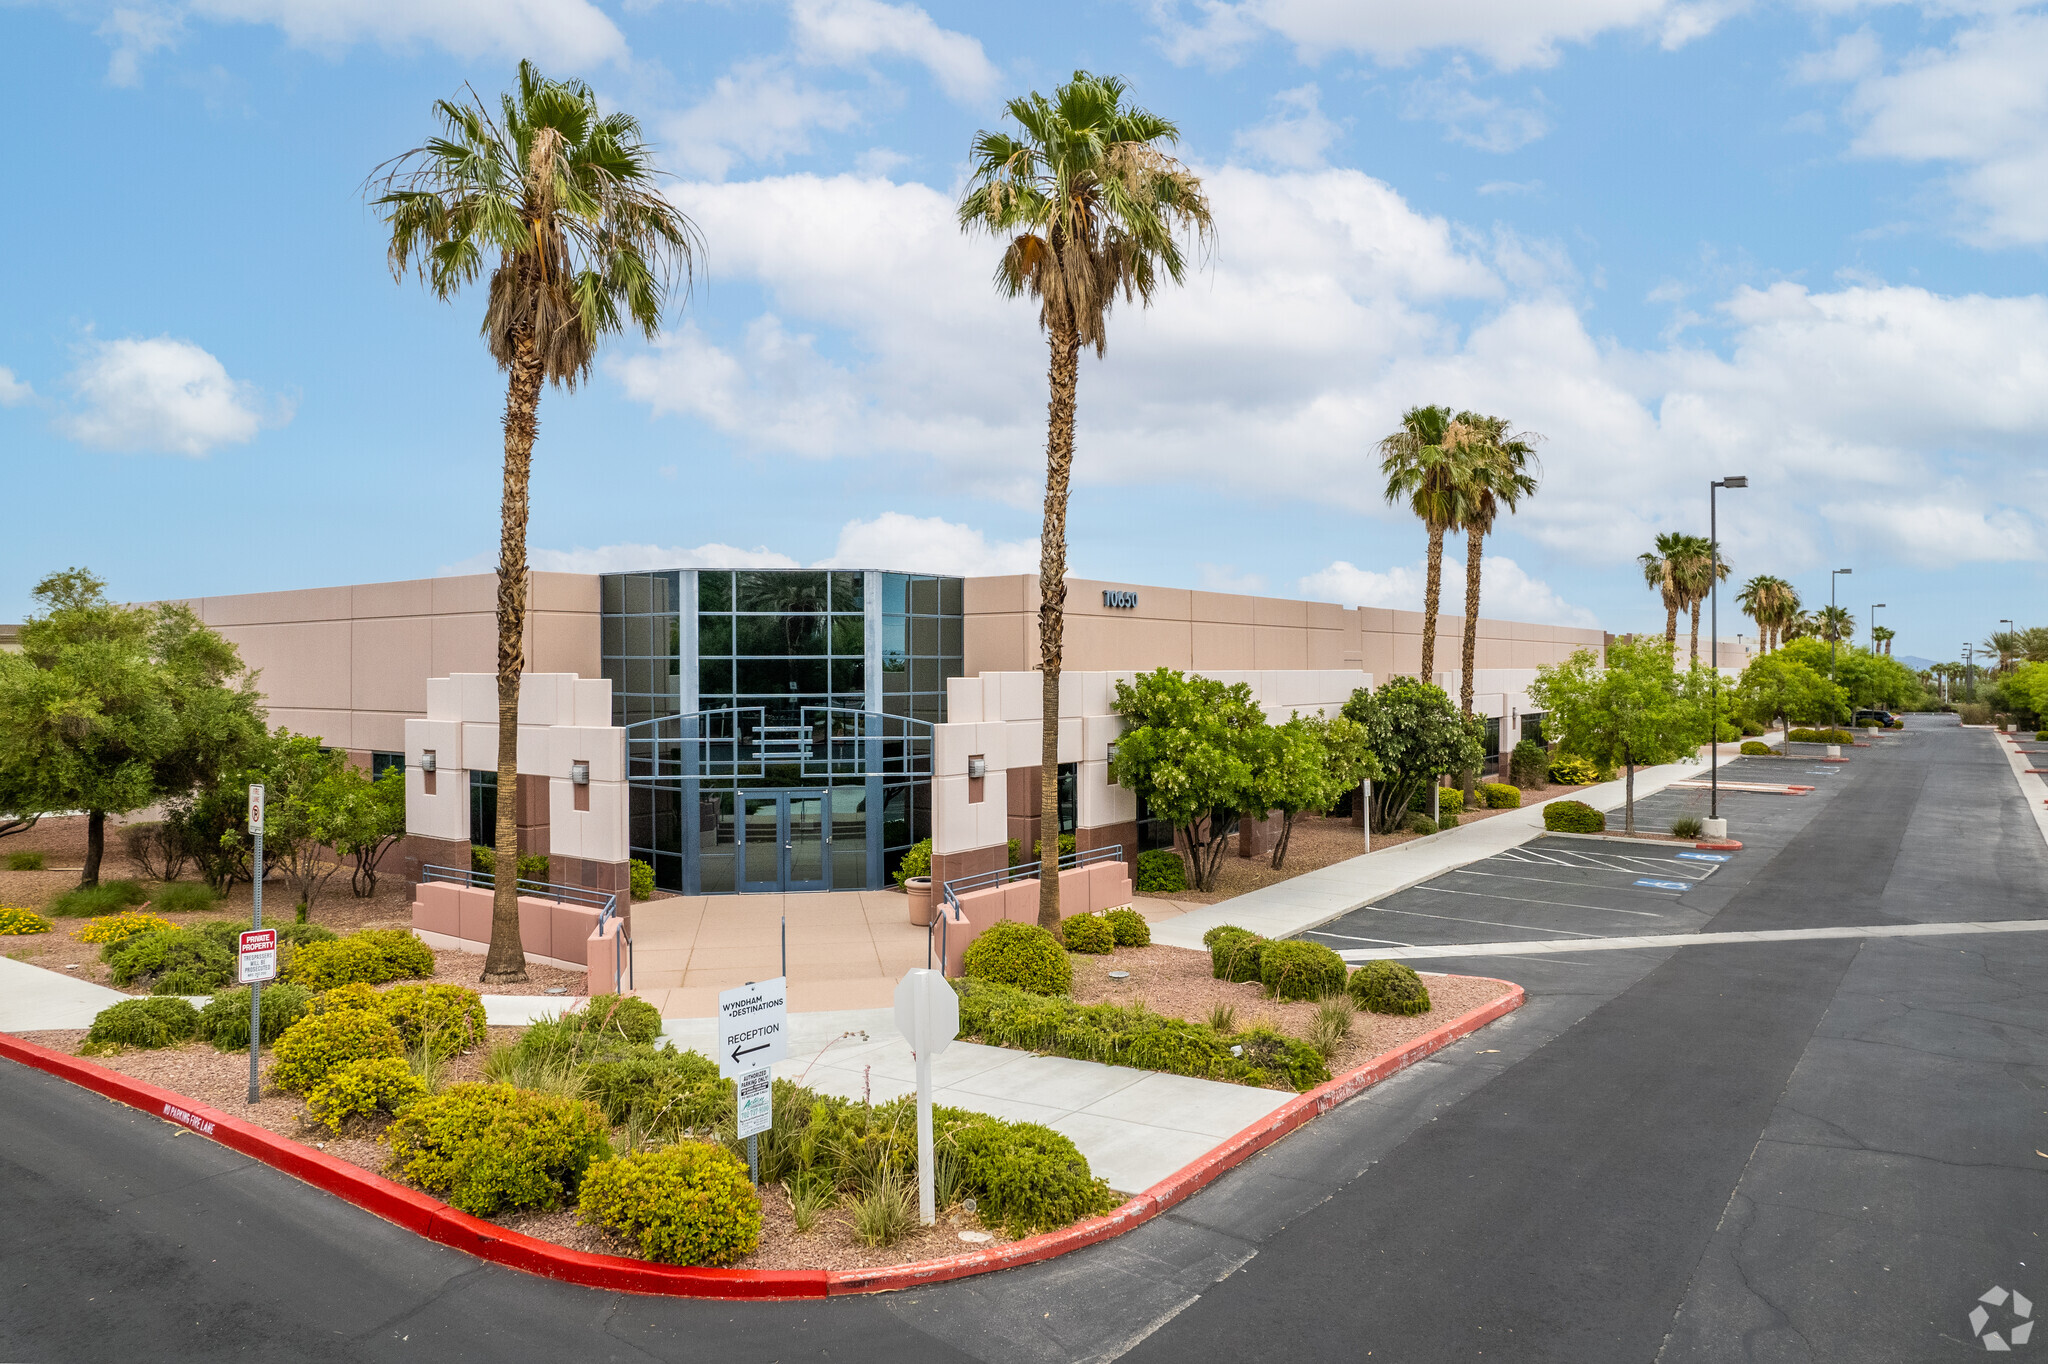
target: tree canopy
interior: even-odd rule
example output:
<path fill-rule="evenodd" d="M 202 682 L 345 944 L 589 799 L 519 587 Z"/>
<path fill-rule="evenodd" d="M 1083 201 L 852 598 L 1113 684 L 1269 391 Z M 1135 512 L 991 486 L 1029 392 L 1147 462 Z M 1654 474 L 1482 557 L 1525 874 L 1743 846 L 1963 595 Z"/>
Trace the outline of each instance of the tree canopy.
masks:
<path fill-rule="evenodd" d="M 1294 716 L 1271 731 L 1264 760 L 1255 778 L 1254 809 L 1280 812 L 1283 825 L 1272 852 L 1271 867 L 1282 868 L 1294 825 L 1301 814 L 1325 812 L 1367 779 L 1377 779 L 1383 774 L 1362 726 L 1340 715 L 1331 718 Z"/>
<path fill-rule="evenodd" d="M 1732 691 L 1737 707 L 1745 717 L 1761 725 L 1790 720 L 1832 719 L 1841 709 L 1845 700 L 1842 690 L 1800 658 L 1793 655 L 1788 649 L 1756 658 L 1747 665 Z"/>
<path fill-rule="evenodd" d="M 1541 666 L 1528 694 L 1545 709 L 1544 730 L 1565 753 L 1584 757 L 1604 767 L 1619 766 L 1626 769 L 1626 830 L 1634 832 L 1633 775 L 1635 766 L 1670 762 L 1693 753 L 1708 736 L 1709 712 L 1691 674 L 1682 675 L 1674 668 L 1674 649 L 1661 641 L 1619 641 L 1608 648 L 1605 666 L 1590 650 L 1577 650 L 1565 663 Z"/>
<path fill-rule="evenodd" d="M 1395 676 L 1376 689 L 1357 689 L 1343 707 L 1343 717 L 1363 727 L 1367 745 L 1382 771 L 1375 781 L 1369 815 L 1375 832 L 1391 832 L 1406 821 L 1409 802 L 1414 792 L 1445 774 L 1478 766 L 1484 758 L 1483 724 L 1475 718 L 1461 716 L 1444 689 L 1413 677 Z"/>
<path fill-rule="evenodd" d="M 1197 889 L 1212 887 L 1227 840 L 1230 819 L 1259 805 L 1261 768 L 1270 760 L 1271 730 L 1247 683 L 1230 684 L 1161 668 L 1129 682 L 1118 681 L 1114 707 L 1127 721 L 1111 771 L 1119 784 L 1143 797 L 1154 817 L 1168 821 L 1187 848 Z"/>

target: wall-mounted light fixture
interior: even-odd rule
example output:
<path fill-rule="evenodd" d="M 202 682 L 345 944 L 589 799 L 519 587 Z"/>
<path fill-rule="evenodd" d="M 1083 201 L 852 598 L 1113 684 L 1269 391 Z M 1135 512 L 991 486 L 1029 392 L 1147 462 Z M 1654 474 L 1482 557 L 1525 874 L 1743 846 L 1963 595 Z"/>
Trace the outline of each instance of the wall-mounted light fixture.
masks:
<path fill-rule="evenodd" d="M 967 774 L 971 780 L 981 780 L 985 778 L 987 769 L 985 757 L 979 756 L 969 756 L 967 764 Z"/>
<path fill-rule="evenodd" d="M 425 773 L 431 773 L 437 771 L 436 753 L 431 750 L 423 752 L 418 764 L 421 771 Z"/>
<path fill-rule="evenodd" d="M 570 779 L 573 785 L 584 786 L 589 785 L 590 777 L 590 766 L 588 762 L 573 762 L 570 767 Z"/>
<path fill-rule="evenodd" d="M 1106 753 L 1106 760 L 1113 763 L 1116 758 L 1118 747 L 1117 742 L 1111 742 L 1107 744 Z"/>

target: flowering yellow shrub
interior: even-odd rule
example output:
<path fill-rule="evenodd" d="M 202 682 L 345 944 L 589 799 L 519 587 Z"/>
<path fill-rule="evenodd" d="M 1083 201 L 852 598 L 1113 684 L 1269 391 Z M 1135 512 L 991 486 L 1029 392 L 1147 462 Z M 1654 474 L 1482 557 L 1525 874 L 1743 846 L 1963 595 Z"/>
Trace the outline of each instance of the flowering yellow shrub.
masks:
<path fill-rule="evenodd" d="M 353 1120 L 369 1120 L 381 1113 L 394 1114 L 428 1093 L 426 1087 L 402 1058 L 381 1057 L 345 1062 L 329 1072 L 326 1078 L 307 1093 L 308 1113 L 338 1134 Z"/>
<path fill-rule="evenodd" d="M 126 911 L 92 919 L 79 930 L 76 936 L 81 941 L 94 944 L 119 943 L 145 932 L 170 929 L 174 926 L 167 920 L 155 915 L 136 911 Z"/>
<path fill-rule="evenodd" d="M 30 909 L 19 907 L 0 907 L 0 936 L 37 934 L 50 931 L 52 926 L 48 920 Z"/>

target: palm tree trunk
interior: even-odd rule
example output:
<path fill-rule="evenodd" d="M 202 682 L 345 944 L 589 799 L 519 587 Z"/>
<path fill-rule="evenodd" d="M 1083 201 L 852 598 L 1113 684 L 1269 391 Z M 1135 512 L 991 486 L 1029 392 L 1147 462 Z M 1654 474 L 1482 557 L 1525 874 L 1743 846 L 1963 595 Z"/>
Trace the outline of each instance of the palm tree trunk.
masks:
<path fill-rule="evenodd" d="M 1483 540 L 1483 532 L 1468 528 L 1462 663 L 1460 690 L 1461 714 L 1469 718 L 1473 713 L 1474 677 L 1476 658 L 1476 631 L 1481 591 Z M 1474 809 L 1477 771 L 1467 768 L 1462 784 L 1466 810 Z"/>
<path fill-rule="evenodd" d="M 522 329 L 514 334 L 514 356 L 505 408 L 501 545 L 496 608 L 498 635 L 498 734 L 493 913 L 491 940 L 480 982 L 490 984 L 525 982 L 527 978 L 520 928 L 517 886 L 518 840 L 518 719 L 528 581 L 526 551 L 531 455 L 537 431 L 537 408 L 543 369 L 530 332 Z"/>
<path fill-rule="evenodd" d="M 1441 586 L 1444 529 L 1433 525 L 1428 528 L 1428 543 L 1420 679 L 1426 683 L 1434 683 L 1435 650 Z"/>
<path fill-rule="evenodd" d="M 1066 521 L 1072 463 L 1080 341 L 1078 331 L 1070 326 L 1053 331 L 1050 341 L 1047 474 L 1041 542 L 1040 588 L 1040 637 L 1042 684 L 1042 717 L 1040 787 L 1040 887 L 1039 924 L 1055 930 L 1060 922 L 1058 783 L 1059 685 L 1062 660 Z"/>
<path fill-rule="evenodd" d="M 1700 602 L 1696 600 L 1690 603 L 1690 624 L 1691 628 L 1690 645 L 1690 663 L 1696 667 L 1698 663 L 1698 653 L 1700 618 Z"/>
<path fill-rule="evenodd" d="M 1675 652 L 1675 645 L 1677 629 L 1678 608 L 1676 604 L 1667 603 L 1667 620 L 1666 639 L 1667 647 Z"/>

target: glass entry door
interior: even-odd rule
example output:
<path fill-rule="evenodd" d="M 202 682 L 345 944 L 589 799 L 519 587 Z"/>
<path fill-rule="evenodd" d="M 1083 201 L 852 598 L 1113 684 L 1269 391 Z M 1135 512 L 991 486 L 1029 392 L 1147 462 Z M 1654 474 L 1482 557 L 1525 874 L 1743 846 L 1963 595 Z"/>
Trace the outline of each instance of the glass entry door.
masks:
<path fill-rule="evenodd" d="M 820 890 L 828 888 L 829 836 L 825 821 L 826 793 L 815 791 L 784 791 L 744 795 L 740 858 L 742 870 L 740 890 L 755 893 Z"/>

